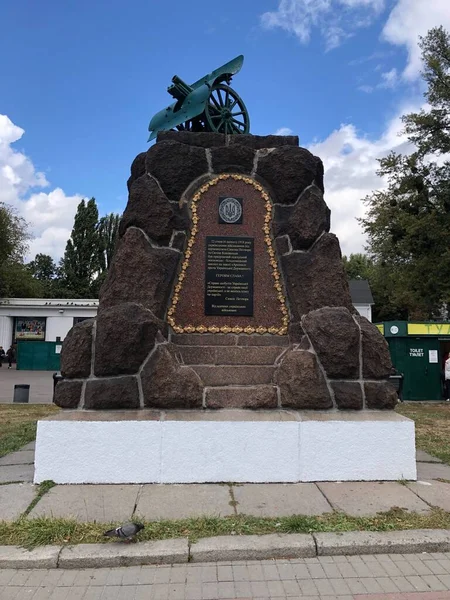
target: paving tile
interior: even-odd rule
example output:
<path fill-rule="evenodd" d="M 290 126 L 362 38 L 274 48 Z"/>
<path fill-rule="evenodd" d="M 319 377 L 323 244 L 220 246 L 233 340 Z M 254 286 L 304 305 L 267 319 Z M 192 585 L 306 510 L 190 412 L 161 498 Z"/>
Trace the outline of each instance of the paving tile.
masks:
<path fill-rule="evenodd" d="M 4 466 L 0 466 L 0 483 L 17 482 L 32 482 L 34 477 L 34 465 L 6 465 Z"/>
<path fill-rule="evenodd" d="M 237 502 L 237 510 L 239 514 L 243 514 L 262 517 L 278 517 L 294 515 L 317 515 L 333 511 L 315 484 L 309 483 L 300 483 L 298 484 L 247 484 L 233 488 L 234 497 Z"/>
<path fill-rule="evenodd" d="M 198 485 L 194 484 L 188 485 L 143 485 L 136 509 L 136 515 L 149 520 L 157 520 L 191 518 L 206 516 L 234 516 L 234 509 L 230 502 L 232 501 L 229 490 L 229 486 L 225 485 L 206 484 Z"/>
<path fill-rule="evenodd" d="M 417 465 L 417 479 L 425 481 L 441 478 L 442 479 L 446 479 L 450 481 L 450 465 L 441 464 L 423 463 L 419 462 Z"/>
<path fill-rule="evenodd" d="M 0 466 L 9 465 L 15 465 L 34 464 L 34 450 L 24 450 L 10 453 L 0 458 Z"/>
<path fill-rule="evenodd" d="M 418 462 L 435 463 L 442 463 L 442 461 L 438 458 L 422 450 L 418 449 L 416 449 L 416 461 Z"/>
<path fill-rule="evenodd" d="M 332 506 L 337 510 L 352 516 L 368 516 L 387 511 L 394 507 L 403 508 L 413 512 L 424 513 L 429 511 L 430 507 L 405 486 L 392 482 L 381 483 L 375 482 L 348 482 L 343 483 L 321 483 L 317 484 Z"/>
<path fill-rule="evenodd" d="M 50 517 L 57 517 L 74 518 L 80 521 L 89 522 L 120 522 L 128 520 L 132 517 L 140 485 L 60 485 L 53 488 L 42 498 L 30 513 L 29 518 L 45 516 Z"/>
<path fill-rule="evenodd" d="M 446 511 L 450 512 L 450 483 L 445 483 L 435 480 L 426 482 L 426 481 L 413 482 L 408 484 L 408 488 L 430 505 L 440 508 Z"/>
<path fill-rule="evenodd" d="M 18 518 L 26 509 L 35 497 L 36 493 L 36 487 L 29 483 L 23 483 L 17 484 L 0 485 L 0 520 L 12 521 Z"/>

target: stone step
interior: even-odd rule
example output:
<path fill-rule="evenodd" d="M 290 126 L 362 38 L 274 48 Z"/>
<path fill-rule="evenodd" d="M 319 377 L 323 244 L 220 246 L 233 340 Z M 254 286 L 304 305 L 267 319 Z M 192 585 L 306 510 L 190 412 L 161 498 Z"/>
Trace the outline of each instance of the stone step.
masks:
<path fill-rule="evenodd" d="M 205 386 L 249 385 L 271 384 L 276 367 L 272 366 L 231 366 L 215 365 L 213 366 L 195 366 L 191 367 L 199 376 Z"/>
<path fill-rule="evenodd" d="M 277 359 L 286 349 L 279 346 L 253 346 L 249 347 L 227 346 L 184 346 L 182 345 L 177 347 L 178 352 L 182 355 L 183 362 L 188 365 L 274 365 Z"/>
<path fill-rule="evenodd" d="M 171 341 L 179 346 L 183 345 L 194 346 L 259 346 L 282 346 L 284 347 L 289 345 L 289 337 L 269 334 L 258 335 L 258 334 L 253 335 L 241 334 L 243 335 L 229 334 L 172 334 Z"/>
<path fill-rule="evenodd" d="M 273 409 L 278 407 L 278 390 L 277 386 L 269 385 L 256 385 L 254 386 L 241 386 L 205 387 L 205 407 L 211 409 L 239 408 L 248 409 Z"/>

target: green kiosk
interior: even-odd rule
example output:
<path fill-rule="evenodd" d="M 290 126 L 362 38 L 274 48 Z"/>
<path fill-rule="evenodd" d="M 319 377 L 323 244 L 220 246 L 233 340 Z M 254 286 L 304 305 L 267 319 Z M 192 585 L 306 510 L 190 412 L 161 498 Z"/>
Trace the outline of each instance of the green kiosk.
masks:
<path fill-rule="evenodd" d="M 381 323 L 376 325 L 385 337 L 389 345 L 392 362 L 397 371 L 404 375 L 402 399 L 409 401 L 441 401 L 445 398 L 442 375 L 444 363 L 450 352 L 450 322 L 418 322 L 393 321 Z"/>

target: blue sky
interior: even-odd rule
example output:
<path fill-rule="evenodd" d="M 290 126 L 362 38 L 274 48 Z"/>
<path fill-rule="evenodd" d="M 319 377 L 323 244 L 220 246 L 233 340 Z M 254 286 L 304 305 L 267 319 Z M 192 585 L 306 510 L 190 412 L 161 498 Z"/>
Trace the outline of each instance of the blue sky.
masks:
<path fill-rule="evenodd" d="M 363 241 L 354 217 L 362 213 L 360 198 L 382 183 L 374 175 L 376 157 L 404 143 L 398 136 L 398 117 L 405 108 L 417 107 L 422 102 L 416 39 L 432 25 L 450 25 L 448 0 L 329 0 L 230 0 L 226 3 L 141 0 L 117 1 L 57 0 L 4 0 L 0 1 L 0 193 L 0 199 L 15 204 L 31 224 L 36 236 L 30 252 L 45 251 L 57 256 L 62 253 L 80 196 L 95 196 L 102 214 L 112 211 L 122 212 L 126 203 L 126 182 L 133 157 L 147 148 L 147 127 L 151 116 L 171 101 L 166 89 L 175 72 L 189 83 L 241 53 L 246 57 L 243 68 L 232 83 L 245 102 L 250 113 L 252 134 L 269 134 L 285 128 L 298 135 L 302 144 L 323 157 L 329 182 L 327 200 L 333 212 L 333 229 L 341 236 L 344 251 L 359 251 Z"/>

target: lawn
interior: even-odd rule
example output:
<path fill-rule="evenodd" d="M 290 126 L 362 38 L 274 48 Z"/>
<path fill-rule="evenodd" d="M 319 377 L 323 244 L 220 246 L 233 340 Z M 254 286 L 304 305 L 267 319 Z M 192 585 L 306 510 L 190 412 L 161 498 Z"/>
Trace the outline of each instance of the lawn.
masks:
<path fill-rule="evenodd" d="M 445 463 L 450 464 L 450 403 L 423 403 L 411 402 L 409 403 L 402 403 L 397 406 L 397 412 L 414 420 L 416 427 L 416 443 L 417 447 L 439 458 Z"/>
<path fill-rule="evenodd" d="M 0 404 L 0 457 L 17 450 L 26 444 L 34 440 L 36 436 L 36 426 L 37 420 L 59 411 L 58 407 L 52 405 L 6 404 Z"/>

